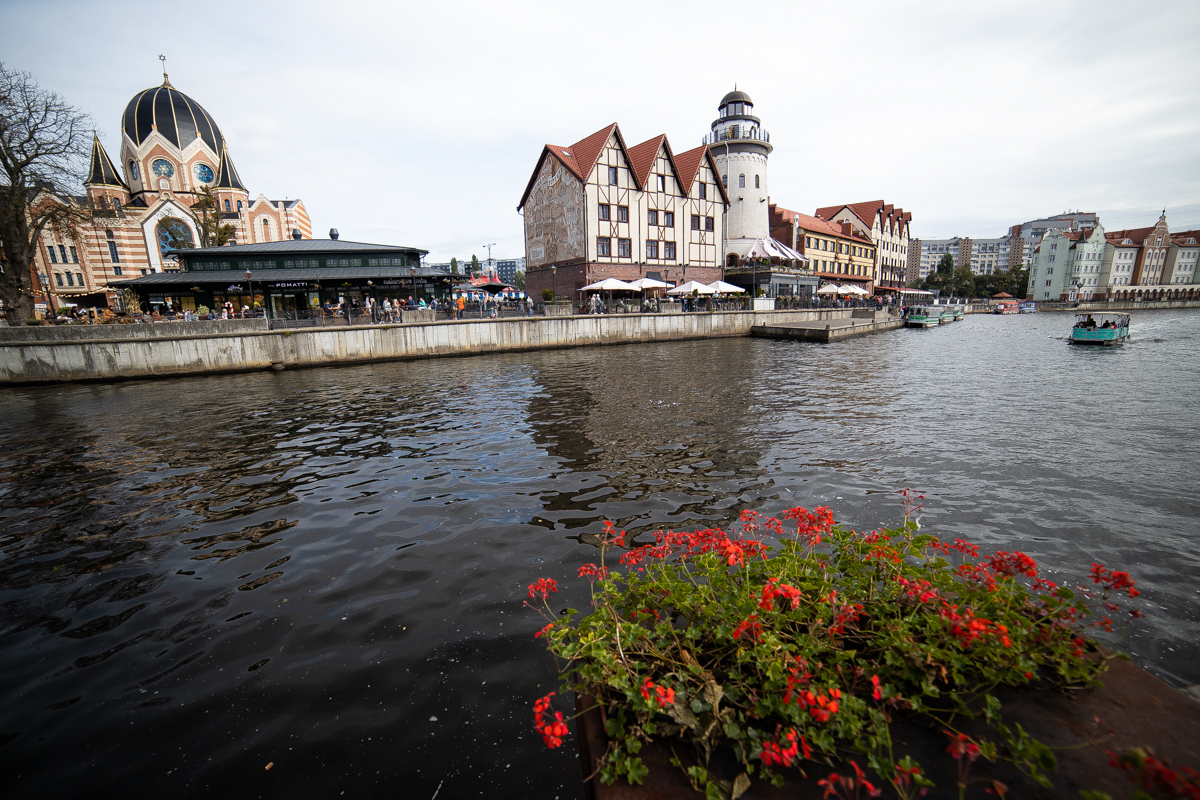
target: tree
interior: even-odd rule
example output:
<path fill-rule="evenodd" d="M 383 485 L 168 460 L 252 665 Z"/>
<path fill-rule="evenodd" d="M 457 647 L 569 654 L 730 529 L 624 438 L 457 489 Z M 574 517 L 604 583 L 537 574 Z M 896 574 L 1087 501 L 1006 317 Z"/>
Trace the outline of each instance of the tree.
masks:
<path fill-rule="evenodd" d="M 459 264 L 456 258 L 452 256 L 450 263 L 450 272 L 455 275 L 459 274 Z"/>
<path fill-rule="evenodd" d="M 479 262 L 476 256 L 472 253 L 471 259 L 470 274 L 473 275 L 477 274 L 479 271 Z"/>
<path fill-rule="evenodd" d="M 68 104 L 59 94 L 42 89 L 32 75 L 12 70 L 0 62 L 0 296 L 9 325 L 20 325 L 34 316 L 34 285 L 31 271 L 43 231 L 54 230 L 71 238 L 87 214 L 87 209 L 74 202 L 70 193 L 81 185 L 89 160 L 93 125 L 91 117 Z"/>
<path fill-rule="evenodd" d="M 975 296 L 974 276 L 969 266 L 964 265 L 956 268 L 953 273 L 953 276 L 950 282 L 950 296 L 969 297 Z"/>
<path fill-rule="evenodd" d="M 222 223 L 218 200 L 209 187 L 205 186 L 197 193 L 199 196 L 189 209 L 200 239 L 199 246 L 203 248 L 224 246 L 233 239 L 237 229 L 233 224 Z"/>
<path fill-rule="evenodd" d="M 522 292 L 526 290 L 526 277 L 524 271 L 519 271 L 515 273 L 513 281 L 514 288 Z"/>
<path fill-rule="evenodd" d="M 946 252 L 941 258 L 936 268 L 937 275 L 952 276 L 954 271 L 955 265 L 954 259 L 952 255 Z"/>

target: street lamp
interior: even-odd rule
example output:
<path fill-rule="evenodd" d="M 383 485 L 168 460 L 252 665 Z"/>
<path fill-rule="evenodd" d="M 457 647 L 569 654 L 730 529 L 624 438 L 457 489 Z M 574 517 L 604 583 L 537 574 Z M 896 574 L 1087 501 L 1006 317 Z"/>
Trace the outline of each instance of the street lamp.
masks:
<path fill-rule="evenodd" d="M 251 303 L 251 311 L 253 316 L 254 295 L 252 281 L 252 272 L 248 268 L 245 272 L 246 279 L 249 287 Z M 265 314 L 265 308 L 264 310 L 264 316 Z"/>
<path fill-rule="evenodd" d="M 416 267 L 410 267 L 410 274 L 412 282 L 412 294 L 410 295 L 410 299 L 413 299 L 415 305 L 415 296 L 417 293 L 415 282 L 416 276 Z"/>
<path fill-rule="evenodd" d="M 556 286 L 556 266 L 552 265 L 550 269 L 552 276 L 552 295 L 553 293 L 552 301 L 556 301 L 557 297 Z"/>
<path fill-rule="evenodd" d="M 488 272 L 495 274 L 495 270 L 492 261 L 491 252 L 491 248 L 497 243 L 488 243 L 483 246 L 488 248 Z"/>

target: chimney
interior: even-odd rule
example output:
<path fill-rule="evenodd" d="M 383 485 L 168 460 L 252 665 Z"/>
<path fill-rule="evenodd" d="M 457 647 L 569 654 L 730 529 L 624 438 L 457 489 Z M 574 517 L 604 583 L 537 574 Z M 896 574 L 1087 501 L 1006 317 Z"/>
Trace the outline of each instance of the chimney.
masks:
<path fill-rule="evenodd" d="M 339 236 L 338 230 L 335 228 L 331 228 L 329 232 L 329 236 L 331 240 L 338 240 Z"/>
<path fill-rule="evenodd" d="M 292 230 L 292 237 L 294 240 L 298 240 L 302 239 L 302 232 L 297 228 Z"/>
<path fill-rule="evenodd" d="M 851 236 L 853 232 L 853 224 L 847 221 L 842 221 L 840 224 L 843 235 L 847 236 Z"/>

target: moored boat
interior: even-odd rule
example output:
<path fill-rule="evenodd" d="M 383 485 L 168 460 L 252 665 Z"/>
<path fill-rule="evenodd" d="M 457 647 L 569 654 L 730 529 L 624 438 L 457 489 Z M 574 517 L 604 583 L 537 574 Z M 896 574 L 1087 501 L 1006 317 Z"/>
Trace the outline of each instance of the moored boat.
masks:
<path fill-rule="evenodd" d="M 940 324 L 949 324 L 955 320 L 955 314 L 952 308 L 948 306 L 939 306 L 939 320 Z"/>
<path fill-rule="evenodd" d="M 1129 338 L 1130 315 L 1115 313 L 1088 313 L 1076 315 L 1069 340 L 1069 344 L 1092 344 L 1110 346 L 1124 342 Z"/>
<path fill-rule="evenodd" d="M 1019 303 L 1019 313 L 1036 313 L 1037 310 L 1035 302 L 1031 301 Z"/>
<path fill-rule="evenodd" d="M 996 304 L 993 313 L 1006 315 L 1019 313 L 1019 305 L 1016 301 L 1010 300 L 1003 300 Z"/>
<path fill-rule="evenodd" d="M 940 313 L 936 307 L 928 306 L 916 306 L 909 309 L 905 319 L 905 325 L 908 327 L 917 327 L 922 328 L 935 327 L 940 324 Z"/>
<path fill-rule="evenodd" d="M 959 321 L 965 319 L 965 308 L 961 305 L 957 305 L 952 307 L 953 312 L 955 321 Z"/>

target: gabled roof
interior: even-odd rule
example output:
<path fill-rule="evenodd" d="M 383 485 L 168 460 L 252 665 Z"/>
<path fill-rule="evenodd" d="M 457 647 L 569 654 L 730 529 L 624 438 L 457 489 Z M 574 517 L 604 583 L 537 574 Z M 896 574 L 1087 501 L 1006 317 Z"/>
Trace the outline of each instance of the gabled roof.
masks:
<path fill-rule="evenodd" d="M 867 229 L 873 227 L 876 216 L 891 217 L 899 225 L 906 226 L 912 217 L 911 213 L 887 203 L 883 199 L 876 201 L 869 201 L 817 208 L 816 216 L 826 220 L 831 220 L 844 209 L 849 209 L 862 223 Z"/>
<path fill-rule="evenodd" d="M 624 142 L 617 124 L 613 123 L 568 147 L 547 144 L 540 155 L 518 206 L 518 210 L 524 206 L 526 202 L 547 155 L 552 155 L 565 166 L 579 180 L 586 183 L 609 139 L 615 135 L 619 145 L 629 161 L 629 151 Z"/>
<path fill-rule="evenodd" d="M 870 245 L 874 243 L 869 238 L 856 233 L 847 236 L 839 225 L 819 217 L 811 216 L 779 207 L 772 203 L 769 208 L 770 213 L 778 215 L 785 222 L 790 223 L 794 222 L 799 228 L 811 232 L 859 242 Z"/>
<path fill-rule="evenodd" d="M 229 155 L 226 143 L 222 139 L 220 155 L 220 161 L 217 178 L 214 188 L 233 189 L 247 191 L 242 183 Z"/>
<path fill-rule="evenodd" d="M 684 195 L 689 195 L 693 184 L 699 173 L 700 166 L 707 160 L 715 178 L 719 173 L 709 145 L 702 145 L 694 149 L 681 154 L 675 157 L 674 162 L 680 175 L 681 187 Z M 714 181 L 725 203 L 729 204 L 728 194 L 723 184 L 719 181 Z"/>
<path fill-rule="evenodd" d="M 1128 238 L 1136 245 L 1142 245 L 1146 237 L 1152 233 L 1156 226 L 1134 229 L 1126 229 L 1107 232 L 1106 239 L 1111 237 L 1122 240 Z"/>
<path fill-rule="evenodd" d="M 653 165 L 659 151 L 666 139 L 665 133 L 629 148 L 628 153 L 631 167 L 638 185 L 644 187 L 649 176 L 650 170 Z"/>
<path fill-rule="evenodd" d="M 90 164 L 89 175 L 84 184 L 88 186 L 109 186 L 129 191 L 129 189 L 115 168 L 102 145 L 96 134 L 94 133 Z"/>
<path fill-rule="evenodd" d="M 1200 230 L 1194 230 L 1190 231 L 1184 231 L 1177 233 L 1171 235 L 1171 241 L 1178 245 L 1189 245 L 1189 239 L 1192 240 L 1191 245 L 1200 240 Z"/>

